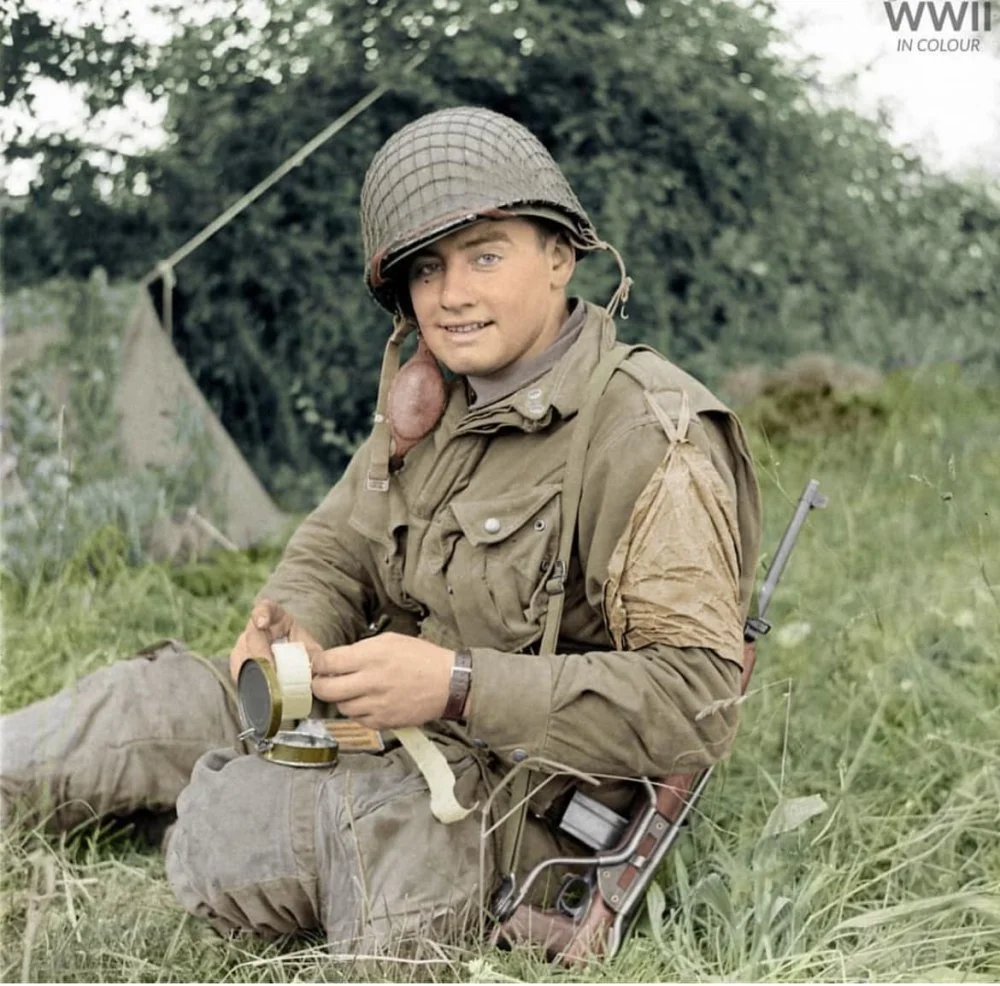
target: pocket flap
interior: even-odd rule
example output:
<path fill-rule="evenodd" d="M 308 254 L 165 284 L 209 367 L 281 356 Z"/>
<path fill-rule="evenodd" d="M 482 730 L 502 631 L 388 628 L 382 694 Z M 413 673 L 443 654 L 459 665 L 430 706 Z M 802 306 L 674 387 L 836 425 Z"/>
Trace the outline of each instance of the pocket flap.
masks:
<path fill-rule="evenodd" d="M 453 500 L 450 506 L 465 536 L 471 544 L 479 546 L 503 541 L 522 526 L 559 494 L 561 487 L 555 484 L 543 484 L 527 490 L 486 500 Z"/>

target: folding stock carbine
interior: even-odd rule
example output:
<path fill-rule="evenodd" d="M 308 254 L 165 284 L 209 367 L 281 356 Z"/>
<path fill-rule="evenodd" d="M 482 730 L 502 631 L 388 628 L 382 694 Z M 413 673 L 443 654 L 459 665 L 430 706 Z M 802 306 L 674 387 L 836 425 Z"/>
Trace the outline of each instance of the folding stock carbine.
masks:
<path fill-rule="evenodd" d="M 557 857 L 542 862 L 529 873 L 520 886 L 505 886 L 502 900 L 493 901 L 496 924 L 494 942 L 529 943 L 544 947 L 551 958 L 570 966 L 598 956 L 614 957 L 637 914 L 648 886 L 709 781 L 713 767 L 695 773 L 672 775 L 658 782 L 642 777 L 632 818 L 623 817 L 577 789 L 564 811 L 558 827 L 597 853 L 588 857 Z M 771 600 L 807 516 L 813 508 L 825 507 L 827 501 L 815 479 L 807 482 L 757 595 L 757 615 L 747 619 L 744 628 L 744 663 L 741 692 L 745 694 L 756 660 L 756 640 L 772 628 L 765 618 Z M 554 909 L 542 910 L 524 903 L 536 880 L 551 867 L 580 869 L 565 879 Z"/>

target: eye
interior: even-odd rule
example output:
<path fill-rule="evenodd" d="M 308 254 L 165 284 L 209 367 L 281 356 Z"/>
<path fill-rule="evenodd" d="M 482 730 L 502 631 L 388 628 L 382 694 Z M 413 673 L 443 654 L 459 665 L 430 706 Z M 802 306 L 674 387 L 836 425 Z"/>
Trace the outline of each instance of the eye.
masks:
<path fill-rule="evenodd" d="M 503 258 L 498 254 L 490 252 L 486 252 L 477 256 L 476 261 L 478 265 L 487 267 L 497 265 Z"/>
<path fill-rule="evenodd" d="M 425 260 L 418 260 L 411 266 L 409 274 L 409 279 L 413 281 L 425 279 L 436 273 L 440 267 L 439 261 L 430 258 Z"/>

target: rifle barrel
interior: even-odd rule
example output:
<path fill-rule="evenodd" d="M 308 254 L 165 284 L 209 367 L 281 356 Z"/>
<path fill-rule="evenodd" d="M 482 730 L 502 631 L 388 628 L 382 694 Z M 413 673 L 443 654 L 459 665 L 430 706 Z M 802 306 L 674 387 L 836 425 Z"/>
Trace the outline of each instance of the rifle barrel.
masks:
<path fill-rule="evenodd" d="M 799 500 L 791 520 L 782 537 L 758 595 L 758 618 L 764 619 L 775 589 L 781 577 L 802 526 L 811 509 L 825 507 L 828 501 L 827 497 L 819 491 L 819 480 L 812 479 L 807 483 Z"/>

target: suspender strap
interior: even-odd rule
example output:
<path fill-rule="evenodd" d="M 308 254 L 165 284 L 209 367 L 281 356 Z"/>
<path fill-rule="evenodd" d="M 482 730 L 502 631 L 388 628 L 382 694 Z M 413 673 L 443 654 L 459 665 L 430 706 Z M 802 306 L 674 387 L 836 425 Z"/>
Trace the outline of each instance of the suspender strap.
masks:
<path fill-rule="evenodd" d="M 562 499 L 560 544 L 553 574 L 545 586 L 550 597 L 539 654 L 555 654 L 565 599 L 564 588 L 571 556 L 583 486 L 586 457 L 593 431 L 594 420 L 599 402 L 612 376 L 619 366 L 637 347 L 614 347 L 604 355 L 589 379 L 585 397 L 574 426 L 565 466 Z"/>
<path fill-rule="evenodd" d="M 366 478 L 366 490 L 373 492 L 386 492 L 389 488 L 389 466 L 391 435 L 388 419 L 388 399 L 391 386 L 400 367 L 400 345 L 413 329 L 413 325 L 402 318 L 397 318 L 394 324 L 394 329 L 386 345 L 382 362 L 373 430 L 373 442 L 368 474 Z"/>
<path fill-rule="evenodd" d="M 585 397 L 574 424 L 564 474 L 562 498 L 560 545 L 553 572 L 546 584 L 549 600 L 539 654 L 555 654 L 564 606 L 565 585 L 575 532 L 583 486 L 585 461 L 593 430 L 593 424 L 599 402 L 612 376 L 626 358 L 634 352 L 649 347 L 638 345 L 629 347 L 615 346 L 604 354 L 588 381 Z M 502 872 L 505 876 L 514 874 L 519 860 L 522 837 L 528 809 L 528 793 L 532 786 L 533 771 L 523 769 L 511 780 L 511 805 L 521 805 L 506 822 L 500 859 Z"/>

